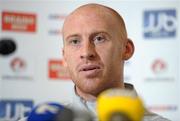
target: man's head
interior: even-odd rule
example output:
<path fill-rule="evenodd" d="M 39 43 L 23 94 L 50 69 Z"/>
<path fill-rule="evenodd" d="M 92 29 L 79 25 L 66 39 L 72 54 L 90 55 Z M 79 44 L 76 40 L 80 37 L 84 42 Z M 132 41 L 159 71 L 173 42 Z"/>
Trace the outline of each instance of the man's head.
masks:
<path fill-rule="evenodd" d="M 63 30 L 63 38 L 64 44 L 63 51 L 64 61 L 66 66 L 77 89 L 82 92 L 96 96 L 102 91 L 109 88 L 115 87 L 119 87 L 124 88 L 123 77 L 123 71 L 124 61 L 130 58 L 133 54 L 134 50 L 134 46 L 131 40 L 128 39 L 124 22 L 121 16 L 117 12 L 110 8 L 102 5 L 96 4 L 88 4 L 78 8 L 67 17 L 64 23 Z"/>

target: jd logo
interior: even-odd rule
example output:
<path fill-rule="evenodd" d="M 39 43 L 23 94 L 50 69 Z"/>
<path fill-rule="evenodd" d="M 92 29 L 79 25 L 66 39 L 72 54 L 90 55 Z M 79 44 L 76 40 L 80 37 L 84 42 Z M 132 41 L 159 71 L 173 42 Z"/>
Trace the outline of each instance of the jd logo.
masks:
<path fill-rule="evenodd" d="M 176 10 L 172 9 L 168 9 L 170 10 L 156 10 L 148 11 L 144 11 L 144 37 L 147 38 L 152 38 L 169 37 L 174 37 L 176 36 L 177 22 L 176 14 Z"/>

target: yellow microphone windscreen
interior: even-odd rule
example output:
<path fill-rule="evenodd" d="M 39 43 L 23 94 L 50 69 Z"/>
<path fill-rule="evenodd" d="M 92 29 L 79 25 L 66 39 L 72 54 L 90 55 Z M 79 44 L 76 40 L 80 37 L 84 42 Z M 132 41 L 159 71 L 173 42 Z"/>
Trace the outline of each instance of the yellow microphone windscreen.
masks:
<path fill-rule="evenodd" d="M 97 101 L 97 112 L 99 120 L 100 121 L 141 121 L 144 115 L 144 107 L 142 101 L 137 95 L 135 91 L 136 90 L 123 89 L 116 88 L 112 89 L 109 89 L 103 92 L 98 96 Z"/>

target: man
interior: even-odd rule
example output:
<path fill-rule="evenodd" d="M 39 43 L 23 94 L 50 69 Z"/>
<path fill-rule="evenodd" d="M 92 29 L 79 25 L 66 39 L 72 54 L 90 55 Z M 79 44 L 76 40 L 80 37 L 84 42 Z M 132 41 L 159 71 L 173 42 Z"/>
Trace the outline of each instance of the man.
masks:
<path fill-rule="evenodd" d="M 134 46 L 132 40 L 128 39 L 125 24 L 122 18 L 116 11 L 111 8 L 102 5 L 96 4 L 88 4 L 82 6 L 78 8 L 67 17 L 64 23 L 63 30 L 63 37 L 64 45 L 63 50 L 64 62 L 70 74 L 71 78 L 75 85 L 73 98 L 65 105 L 71 108 L 84 111 L 91 112 L 94 116 L 95 120 L 97 120 L 96 111 L 96 99 L 99 94 L 103 91 L 107 89 L 114 88 L 128 88 L 133 89 L 133 86 L 129 84 L 125 84 L 123 80 L 123 75 L 124 61 L 129 59 L 133 54 L 134 50 Z M 146 111 L 144 117 L 144 121 L 169 121 L 153 113 Z"/>
<path fill-rule="evenodd" d="M 132 40 L 128 39 L 125 25 L 123 19 L 116 11 L 111 8 L 102 5 L 96 4 L 87 4 L 78 8 L 69 15 L 65 20 L 63 28 L 63 37 L 64 45 L 63 50 L 64 62 L 70 74 L 71 78 L 75 85 L 74 92 L 74 96 L 73 101 L 69 103 L 69 107 L 76 108 L 89 111 L 93 113 L 96 119 L 95 103 L 96 105 L 96 97 L 103 91 L 107 89 L 114 88 L 133 88 L 133 85 L 125 84 L 123 80 L 123 75 L 124 61 L 129 59 L 133 54 L 134 50 L 134 46 Z M 155 114 L 146 111 L 144 117 L 144 121 L 169 121 Z"/>

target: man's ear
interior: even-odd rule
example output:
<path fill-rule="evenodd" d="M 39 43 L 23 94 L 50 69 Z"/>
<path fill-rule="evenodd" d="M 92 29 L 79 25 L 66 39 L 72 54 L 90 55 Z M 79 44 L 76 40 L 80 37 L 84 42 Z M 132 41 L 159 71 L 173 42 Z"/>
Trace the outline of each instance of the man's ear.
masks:
<path fill-rule="evenodd" d="M 127 40 L 125 43 L 125 49 L 124 47 L 125 50 L 123 54 L 123 59 L 126 60 L 130 59 L 132 56 L 134 52 L 135 48 L 133 43 L 132 40 L 128 39 Z"/>
<path fill-rule="evenodd" d="M 65 57 L 64 47 L 62 50 L 63 60 L 62 58 L 63 64 L 63 65 L 66 69 L 67 66 L 66 60 Z"/>

